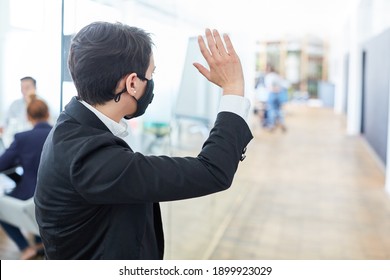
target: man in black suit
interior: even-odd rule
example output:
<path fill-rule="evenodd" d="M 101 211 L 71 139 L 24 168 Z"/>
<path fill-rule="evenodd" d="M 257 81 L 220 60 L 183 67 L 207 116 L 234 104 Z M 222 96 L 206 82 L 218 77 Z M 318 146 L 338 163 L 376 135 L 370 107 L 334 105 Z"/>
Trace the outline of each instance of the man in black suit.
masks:
<path fill-rule="evenodd" d="M 241 64 L 228 36 L 224 35 L 223 40 L 217 31 L 206 30 L 207 47 L 202 37 L 198 38 L 200 49 L 208 64 L 209 70 L 198 63 L 193 64 L 209 81 L 221 87 L 223 92 L 219 111 L 215 124 L 198 157 L 185 157 L 147 156 L 133 151 L 121 137 L 126 137 L 126 124 L 124 120 L 142 115 L 153 98 L 153 81 L 152 76 L 155 66 L 151 48 L 152 44 L 149 34 L 138 28 L 116 23 L 95 22 L 81 29 L 71 42 L 68 65 L 79 96 L 71 100 L 59 117 L 44 146 L 35 197 L 36 215 L 47 259 L 163 259 L 164 241 L 159 202 L 199 197 L 227 189 L 231 184 L 239 162 L 245 157 L 246 146 L 253 137 L 244 119 L 249 109 L 249 101 L 244 97 L 244 82 Z"/>

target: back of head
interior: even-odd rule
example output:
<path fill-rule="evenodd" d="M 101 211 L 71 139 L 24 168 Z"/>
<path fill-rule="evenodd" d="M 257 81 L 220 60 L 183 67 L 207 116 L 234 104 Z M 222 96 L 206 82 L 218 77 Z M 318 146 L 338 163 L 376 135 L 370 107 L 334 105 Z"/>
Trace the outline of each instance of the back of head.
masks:
<path fill-rule="evenodd" d="M 27 114 L 29 119 L 36 122 L 43 121 L 47 121 L 49 117 L 49 109 L 47 104 L 42 100 L 37 98 L 36 95 L 30 95 L 27 107 Z"/>
<path fill-rule="evenodd" d="M 149 65 L 150 59 L 152 52 L 152 42 L 149 34 L 143 30 L 138 28 L 119 23 L 95 22 L 86 26 L 79 31 L 72 40 L 69 53 L 68 65 L 72 78 L 77 90 L 79 98 L 92 105 L 98 104 L 102 104 L 114 98 L 114 92 L 120 79 L 130 73 L 136 73 L 139 75 L 144 76 Z"/>

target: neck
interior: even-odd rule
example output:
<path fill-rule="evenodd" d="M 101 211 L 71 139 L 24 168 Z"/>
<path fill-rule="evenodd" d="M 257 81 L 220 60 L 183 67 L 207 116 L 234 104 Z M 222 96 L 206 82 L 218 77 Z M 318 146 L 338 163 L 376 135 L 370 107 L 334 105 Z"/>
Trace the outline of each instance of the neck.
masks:
<path fill-rule="evenodd" d="M 37 120 L 30 120 L 31 124 L 34 126 L 39 123 L 42 122 L 47 122 L 47 120 L 45 119 L 39 119 Z"/>
<path fill-rule="evenodd" d="M 111 119 L 118 123 L 119 123 L 123 116 L 120 111 L 115 110 L 115 107 L 114 109 L 111 100 L 103 105 L 94 105 L 93 107 L 106 116 Z"/>
<path fill-rule="evenodd" d="M 130 115 L 130 114 L 135 112 L 137 104 L 135 100 L 133 100 L 132 96 L 125 94 L 123 94 L 119 102 L 115 102 L 114 100 L 111 100 L 107 102 L 103 105 L 93 105 L 93 107 L 109 118 L 119 123 L 122 118 L 126 115 Z"/>

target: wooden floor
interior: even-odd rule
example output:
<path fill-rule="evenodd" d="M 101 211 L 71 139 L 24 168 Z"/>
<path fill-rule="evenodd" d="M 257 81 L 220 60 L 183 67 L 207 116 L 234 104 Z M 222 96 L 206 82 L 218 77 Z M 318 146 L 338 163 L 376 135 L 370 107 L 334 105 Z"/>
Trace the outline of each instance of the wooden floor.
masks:
<path fill-rule="evenodd" d="M 384 189 L 384 170 L 361 136 L 346 136 L 345 131 L 345 121 L 343 116 L 335 115 L 332 110 L 299 104 L 286 107 L 286 123 L 288 131 L 284 133 L 278 130 L 271 133 L 263 130 L 254 119 L 250 121 L 254 138 L 248 147 L 246 160 L 241 163 L 232 187 L 225 192 L 201 198 L 162 204 L 166 243 L 166 259 L 390 259 L 390 198 Z M 20 256 L 15 245 L 0 231 L 0 259 L 16 259 Z M 174 150 L 172 154 L 183 155 L 184 151 Z"/>
<path fill-rule="evenodd" d="M 261 129 L 258 121 L 252 120 L 251 124 L 254 138 L 248 147 L 247 158 L 240 165 L 232 187 L 223 193 L 202 198 L 165 204 L 165 223 L 167 250 L 166 258 L 171 259 L 390 259 L 390 197 L 384 190 L 384 169 L 361 136 L 346 136 L 345 118 L 328 109 L 297 104 L 286 107 L 286 117 L 287 133 L 278 130 L 271 133 Z"/>
<path fill-rule="evenodd" d="M 345 123 L 343 117 L 335 115 L 332 110 L 297 105 L 287 108 L 286 120 L 288 131 L 285 135 L 280 132 L 270 134 L 258 129 L 253 129 L 255 138 L 248 152 L 248 159 L 242 166 L 235 183 L 238 188 L 240 184 L 248 186 L 247 194 L 235 211 L 219 241 L 210 255 L 211 259 L 390 259 L 390 198 L 384 189 L 384 168 L 379 163 L 361 136 L 352 137 L 345 134 Z"/>

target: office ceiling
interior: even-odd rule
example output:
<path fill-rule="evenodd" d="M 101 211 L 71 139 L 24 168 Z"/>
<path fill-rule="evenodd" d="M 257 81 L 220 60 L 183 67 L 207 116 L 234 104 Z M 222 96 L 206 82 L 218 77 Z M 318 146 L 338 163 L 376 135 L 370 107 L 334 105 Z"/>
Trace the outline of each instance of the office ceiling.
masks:
<path fill-rule="evenodd" d="M 138 3 L 161 10 L 168 14 L 172 14 L 185 20 L 195 22 L 200 26 L 208 26 L 231 31 L 253 32 L 257 37 L 284 36 L 288 34 L 293 35 L 299 35 L 312 34 L 320 37 L 327 36 L 343 27 L 349 12 L 353 6 L 358 0 L 241 0 L 237 1 L 227 0 L 134 0 Z"/>

